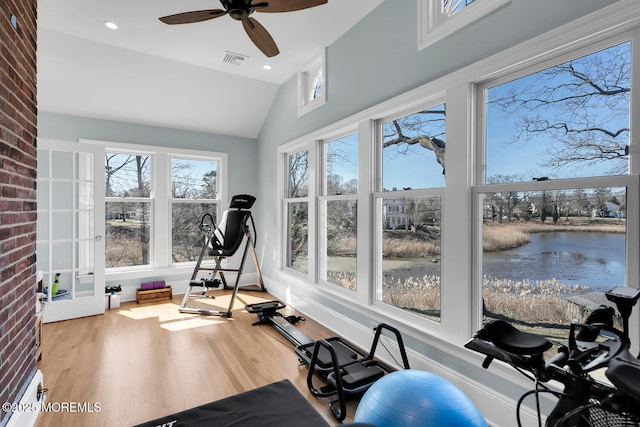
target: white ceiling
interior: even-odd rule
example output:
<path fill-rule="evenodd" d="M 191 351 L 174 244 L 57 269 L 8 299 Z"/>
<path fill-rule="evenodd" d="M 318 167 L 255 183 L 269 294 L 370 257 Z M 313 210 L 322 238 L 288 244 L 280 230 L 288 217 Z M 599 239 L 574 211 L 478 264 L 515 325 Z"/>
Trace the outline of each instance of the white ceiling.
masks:
<path fill-rule="evenodd" d="M 225 16 L 204 22 L 170 26 L 158 21 L 159 17 L 187 11 L 223 8 L 218 0 L 40 0 L 38 4 L 38 107 L 43 111 L 252 138 L 257 137 L 279 87 L 384 0 L 329 0 L 327 4 L 309 9 L 284 13 L 255 13 L 251 15 L 268 30 L 280 49 L 280 54 L 268 59 L 253 45 L 239 22 Z M 226 50 L 249 56 L 240 66 L 221 62 Z M 119 30 L 109 30 L 104 25 L 105 20 L 119 24 Z M 262 69 L 265 64 L 272 65 L 271 71 Z"/>

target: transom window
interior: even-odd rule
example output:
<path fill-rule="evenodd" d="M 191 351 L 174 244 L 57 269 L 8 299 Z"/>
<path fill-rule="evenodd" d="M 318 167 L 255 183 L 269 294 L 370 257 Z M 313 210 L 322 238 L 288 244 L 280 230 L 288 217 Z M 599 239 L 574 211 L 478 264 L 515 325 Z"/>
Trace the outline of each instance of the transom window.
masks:
<path fill-rule="evenodd" d="M 422 49 L 455 32 L 506 4 L 510 3 L 510 0 L 418 0 L 418 50 Z"/>
<path fill-rule="evenodd" d="M 297 108 L 299 117 L 317 108 L 326 102 L 326 76 L 327 72 L 325 58 L 325 53 L 324 51 L 305 67 L 299 71 L 297 76 L 298 82 L 298 103 Z"/>

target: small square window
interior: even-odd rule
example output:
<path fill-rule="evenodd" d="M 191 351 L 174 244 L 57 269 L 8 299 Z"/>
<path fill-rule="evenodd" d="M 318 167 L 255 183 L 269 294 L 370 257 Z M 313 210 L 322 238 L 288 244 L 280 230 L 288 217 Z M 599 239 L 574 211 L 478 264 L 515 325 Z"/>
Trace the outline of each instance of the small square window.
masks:
<path fill-rule="evenodd" d="M 321 54 L 300 71 L 298 73 L 298 115 L 299 117 L 313 110 L 322 105 L 326 102 L 326 93 L 327 89 L 326 80 L 326 72 L 325 49 Z"/>

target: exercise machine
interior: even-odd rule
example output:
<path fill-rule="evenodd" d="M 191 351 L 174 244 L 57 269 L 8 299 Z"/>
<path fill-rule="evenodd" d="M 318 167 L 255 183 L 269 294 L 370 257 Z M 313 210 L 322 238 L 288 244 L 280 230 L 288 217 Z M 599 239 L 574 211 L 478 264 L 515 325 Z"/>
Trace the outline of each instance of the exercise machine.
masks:
<path fill-rule="evenodd" d="M 244 306 L 246 311 L 258 314 L 258 320 L 252 325 L 270 324 L 295 346 L 295 351 L 299 358 L 300 363 L 308 366 L 307 385 L 311 393 L 318 398 L 330 398 L 329 407 L 334 417 L 340 422 L 346 418 L 346 399 L 360 397 L 374 382 L 395 369 L 375 358 L 375 353 L 384 329 L 394 335 L 401 355 L 403 369 L 410 369 L 401 333 L 395 328 L 383 323 L 374 328 L 375 334 L 370 350 L 366 353 L 347 341 L 339 337 L 335 337 L 314 341 L 288 321 L 290 317 L 283 316 L 278 311 L 287 306 L 281 302 L 276 300 Z M 321 377 L 326 384 L 318 390 L 314 384 L 314 375 Z"/>
<path fill-rule="evenodd" d="M 216 224 L 211 214 L 206 214 L 202 217 L 199 227 L 203 235 L 202 247 L 187 289 L 184 295 L 179 311 L 185 313 L 207 314 L 231 317 L 234 301 L 239 289 L 243 289 L 264 292 L 266 291 L 255 250 L 256 240 L 256 230 L 250 210 L 256 199 L 252 195 L 234 195 L 229 202 L 228 209 L 224 211 L 220 223 Z M 211 290 L 221 290 L 228 289 L 232 290 L 231 298 L 227 310 L 212 308 L 201 308 L 187 307 L 191 299 L 206 298 L 216 298 L 211 294 Z M 259 283 L 254 285 L 240 286 L 240 281 L 246 259 L 250 251 L 252 256 Z M 233 256 L 240 248 L 245 241 L 240 265 L 236 268 L 229 268 L 223 265 L 224 260 Z M 227 281 L 224 272 L 231 272 L 236 273 L 235 283 L 231 287 Z M 212 257 L 214 263 L 213 267 L 203 265 L 206 256 Z M 202 271 L 208 272 L 206 277 L 198 278 Z"/>
<path fill-rule="evenodd" d="M 287 306 L 278 300 L 246 305 L 245 308 L 246 312 L 257 314 L 258 320 L 251 325 L 253 326 L 265 324 L 270 325 L 295 346 L 310 344 L 314 342 L 313 340 L 293 325 L 292 321 L 296 321 L 303 320 L 303 318 L 292 316 L 286 317 L 278 312 Z"/>

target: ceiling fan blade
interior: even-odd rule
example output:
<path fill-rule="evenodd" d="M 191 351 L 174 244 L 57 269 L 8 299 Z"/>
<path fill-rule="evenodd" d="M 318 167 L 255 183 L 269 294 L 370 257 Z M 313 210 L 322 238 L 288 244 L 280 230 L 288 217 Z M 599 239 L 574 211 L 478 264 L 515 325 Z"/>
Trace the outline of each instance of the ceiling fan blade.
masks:
<path fill-rule="evenodd" d="M 325 4 L 329 1 L 327 0 L 266 0 L 267 6 L 258 8 L 256 8 L 256 12 L 265 12 L 269 13 L 284 12 L 295 11 L 318 6 Z"/>
<path fill-rule="evenodd" d="M 227 11 L 219 9 L 213 9 L 209 10 L 204 10 L 180 13 L 159 18 L 163 23 L 172 25 L 175 24 L 182 24 L 199 22 L 208 20 L 220 17 L 227 14 Z"/>
<path fill-rule="evenodd" d="M 268 32 L 258 21 L 253 18 L 249 18 L 242 21 L 245 30 L 252 41 L 267 57 L 272 57 L 279 54 L 279 49 L 271 36 Z"/>

